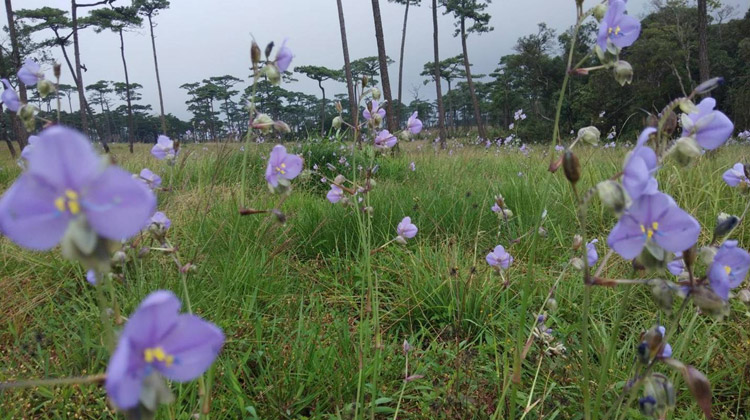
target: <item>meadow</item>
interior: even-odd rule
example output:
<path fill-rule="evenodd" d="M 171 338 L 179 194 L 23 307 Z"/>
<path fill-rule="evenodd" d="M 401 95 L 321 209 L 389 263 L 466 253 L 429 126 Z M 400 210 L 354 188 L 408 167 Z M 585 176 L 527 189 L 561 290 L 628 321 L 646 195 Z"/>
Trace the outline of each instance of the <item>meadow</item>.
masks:
<path fill-rule="evenodd" d="M 296 179 L 290 196 L 270 195 L 263 176 L 271 144 L 249 144 L 243 182 L 243 154 L 238 143 L 184 144 L 174 167 L 157 161 L 148 152 L 150 145 L 139 145 L 131 156 L 123 143 L 114 145 L 111 158 L 133 174 L 148 166 L 165 180 L 157 194 L 160 208 L 172 221 L 165 246 L 142 234 L 124 263 L 116 264 L 113 292 L 106 299 L 125 317 L 152 291 L 165 288 L 181 295 L 180 268 L 185 274 L 194 312 L 220 326 L 227 338 L 220 356 L 205 376 L 210 392 L 210 417 L 215 419 L 354 418 L 359 400 L 374 418 L 433 419 L 511 418 L 582 419 L 581 371 L 590 369 L 592 404 L 601 419 L 609 408 L 621 405 L 620 394 L 633 372 L 633 362 L 642 333 L 661 321 L 647 287 L 592 287 L 586 353 L 582 347 L 583 282 L 581 273 L 568 262 L 581 253 L 570 248 L 579 223 L 570 185 L 561 172 L 548 173 L 548 147 L 532 145 L 528 157 L 514 148 L 483 147 L 453 140 L 446 151 L 424 138 L 400 144 L 400 151 L 368 156 L 349 143 L 309 139 L 286 147 L 305 158 L 305 169 L 319 168 Z M 98 313 L 95 288 L 88 284 L 81 264 L 63 259 L 59 252 L 29 252 L 0 237 L 3 294 L 0 333 L 0 380 L 76 377 L 105 372 L 109 358 Z M 749 418 L 750 406 L 750 308 L 733 298 L 730 314 L 720 323 L 688 307 L 670 340 L 676 358 L 705 372 L 713 389 L 713 410 L 715 419 Z M 748 146 L 735 144 L 708 153 L 687 168 L 678 168 L 668 158 L 658 174 L 659 186 L 704 227 L 698 243 L 708 243 L 719 212 L 741 215 L 748 197 L 723 183 L 721 173 L 748 158 Z M 115 418 L 101 383 L 39 387 L 0 391 L 1 418 Z M 354 180 L 362 176 L 357 166 L 377 163 L 376 186 L 366 197 L 372 215 L 330 203 L 325 196 L 329 185 L 320 181 L 342 173 Z M 628 149 L 619 145 L 611 149 L 581 146 L 576 150 L 582 166 L 581 192 L 620 171 Z M 160 407 L 158 418 L 189 419 L 201 411 L 196 382 L 172 385 L 177 403 Z M 589 206 L 586 235 L 598 239 L 599 256 L 607 255 L 606 238 L 617 218 L 594 198 Z M 664 370 L 678 389 L 673 419 L 704 419 L 679 374 Z M 610 278 L 643 278 L 623 258 L 600 258 L 602 276 Z M 499 273 L 487 265 L 484 256 L 501 243 L 515 259 L 510 268 Z M 420 229 L 414 240 L 379 248 L 396 236 L 396 225 L 407 215 Z M 21 171 L 4 149 L 0 158 L 0 191 L 8 188 Z M 495 196 L 501 194 L 513 215 L 506 219 L 491 211 Z M 742 247 L 750 246 L 750 227 L 744 222 L 732 233 Z M 280 210 L 282 214 L 240 214 L 243 185 L 246 208 Z M 546 340 L 534 339 L 540 314 L 545 314 Z M 624 418 L 643 418 L 633 403 L 623 413 Z M 521 348 L 526 355 L 519 372 L 512 371 Z M 557 306 L 545 303 L 553 289 Z"/>

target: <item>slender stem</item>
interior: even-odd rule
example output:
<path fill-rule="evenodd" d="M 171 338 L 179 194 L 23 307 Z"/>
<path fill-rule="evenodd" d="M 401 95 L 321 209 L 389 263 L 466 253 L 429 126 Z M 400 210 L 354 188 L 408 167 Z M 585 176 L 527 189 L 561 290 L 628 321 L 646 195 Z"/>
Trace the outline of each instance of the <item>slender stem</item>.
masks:
<path fill-rule="evenodd" d="M 106 374 L 99 374 L 80 377 L 58 378 L 39 379 L 12 381 L 0 383 L 0 390 L 15 388 L 26 388 L 46 386 L 53 386 L 79 384 L 85 384 L 103 382 L 106 378 Z"/>
<path fill-rule="evenodd" d="M 104 288 L 103 282 L 105 281 L 105 276 L 98 272 L 95 273 L 96 281 L 96 298 L 100 313 L 100 317 L 105 334 L 105 343 L 110 355 L 114 349 L 114 333 L 111 320 L 107 313 L 107 304 L 103 288 Z"/>

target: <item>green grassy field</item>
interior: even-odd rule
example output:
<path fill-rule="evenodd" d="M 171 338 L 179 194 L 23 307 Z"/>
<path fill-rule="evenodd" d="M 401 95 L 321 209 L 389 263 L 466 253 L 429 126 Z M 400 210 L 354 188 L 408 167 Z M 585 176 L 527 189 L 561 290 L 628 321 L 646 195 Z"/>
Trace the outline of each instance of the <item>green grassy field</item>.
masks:
<path fill-rule="evenodd" d="M 161 175 L 168 190 L 158 192 L 159 206 L 173 221 L 168 237 L 181 261 L 195 264 L 187 279 L 194 311 L 223 328 L 227 338 L 222 354 L 206 376 L 211 388 L 211 419 L 264 418 L 353 418 L 360 383 L 367 417 L 394 418 L 413 419 L 464 419 L 479 418 L 582 419 L 581 370 L 589 368 L 592 403 L 600 418 L 615 403 L 630 374 L 640 334 L 660 321 L 647 287 L 593 288 L 587 362 L 581 345 L 582 275 L 566 265 L 575 254 L 570 245 L 579 227 L 570 188 L 562 174 L 548 174 L 546 148 L 536 147 L 528 157 L 515 151 L 453 146 L 454 152 L 437 152 L 430 143 L 405 144 L 401 153 L 377 157 L 377 185 L 367 199 L 375 211 L 370 219 L 326 201 L 321 176 L 335 177 L 324 163 L 339 165 L 339 144 L 291 147 L 305 156 L 308 170 L 317 162 L 322 173 L 295 180 L 293 193 L 282 202 L 268 191 L 263 176 L 270 145 L 249 146 L 245 206 L 261 209 L 279 207 L 287 217 L 285 225 L 266 215 L 240 216 L 242 155 L 238 145 L 186 145 L 174 168 L 152 158 L 144 144 L 131 156 L 123 145 L 115 145 L 113 156 L 120 165 L 136 173 L 146 166 Z M 104 372 L 108 361 L 95 296 L 79 264 L 63 260 L 58 251 L 32 254 L 0 237 L 2 293 L 0 313 L 0 380 L 77 376 Z M 745 305 L 733 299 L 731 315 L 719 323 L 688 309 L 671 340 L 675 357 L 704 371 L 712 382 L 716 419 L 749 418 L 750 406 L 750 313 Z M 727 146 L 685 169 L 668 164 L 659 172 L 660 187 L 703 224 L 701 243 L 708 243 L 718 212 L 742 213 L 746 198 L 720 180 L 724 170 L 750 156 L 750 147 Z M 0 391 L 1 418 L 113 418 L 103 387 L 91 384 Z M 125 316 L 152 290 L 169 289 L 182 296 L 178 270 L 171 253 L 155 250 L 138 259 L 132 252 L 115 285 L 116 301 Z M 548 311 L 547 325 L 566 350 L 562 355 L 545 354 L 546 345 L 535 340 L 523 364 L 518 385 L 512 382 L 515 351 L 523 346 L 554 283 L 558 310 Z M 584 172 L 579 186 L 587 188 L 619 171 L 626 152 L 621 148 L 578 150 Z M 199 411 L 197 383 L 173 384 L 177 402 L 161 410 L 160 418 L 187 419 Z M 606 254 L 606 236 L 616 219 L 594 199 L 588 214 L 587 236 L 599 239 L 599 256 Z M 702 419 L 702 415 L 678 373 L 659 367 L 676 382 L 678 401 L 672 419 Z M 405 216 L 411 216 L 420 233 L 405 246 L 393 244 L 372 255 L 368 252 L 395 237 L 396 224 Z M 516 260 L 502 278 L 485 263 L 485 256 L 496 244 L 504 244 Z M 5 190 L 20 172 L 3 147 L 0 157 L 0 191 Z M 610 279 L 630 276 L 630 265 L 614 255 L 603 270 Z M 495 194 L 502 194 L 515 216 L 503 222 L 490 209 Z M 409 355 L 409 373 L 425 377 L 404 383 L 404 338 L 415 348 Z M 743 224 L 734 233 L 744 248 L 750 247 L 750 226 Z M 543 209 L 548 209 L 544 236 L 536 233 Z M 375 313 L 382 333 L 382 345 L 376 333 Z M 634 406 L 625 418 L 641 418 Z M 353 168 L 363 157 L 348 155 Z M 368 284 L 378 292 L 369 297 Z"/>

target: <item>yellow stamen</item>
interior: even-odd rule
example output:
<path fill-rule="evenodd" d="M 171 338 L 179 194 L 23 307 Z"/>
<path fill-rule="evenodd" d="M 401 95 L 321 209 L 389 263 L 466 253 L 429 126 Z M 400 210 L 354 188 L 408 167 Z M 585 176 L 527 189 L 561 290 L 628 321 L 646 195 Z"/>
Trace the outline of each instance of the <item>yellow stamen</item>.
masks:
<path fill-rule="evenodd" d="M 726 266 L 725 265 L 724 269 L 727 275 L 730 275 L 732 271 L 731 268 L 732 267 Z"/>
<path fill-rule="evenodd" d="M 283 162 L 280 166 L 282 167 L 280 168 L 286 168 L 286 164 L 284 163 Z"/>
<path fill-rule="evenodd" d="M 65 206 L 65 199 L 62 197 L 58 197 L 54 202 L 55 207 L 61 212 L 64 212 L 66 207 Z"/>
<path fill-rule="evenodd" d="M 168 367 L 172 365 L 174 361 L 174 356 L 168 354 L 160 347 L 153 348 L 148 348 L 144 350 L 144 360 L 148 363 L 152 363 L 155 361 L 162 362 Z"/>

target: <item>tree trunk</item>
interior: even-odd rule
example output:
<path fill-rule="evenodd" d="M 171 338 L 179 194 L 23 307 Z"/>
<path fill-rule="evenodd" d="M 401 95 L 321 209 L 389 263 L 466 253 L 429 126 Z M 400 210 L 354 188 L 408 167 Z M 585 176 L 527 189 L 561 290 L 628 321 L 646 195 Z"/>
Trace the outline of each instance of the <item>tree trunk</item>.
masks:
<path fill-rule="evenodd" d="M 128 71 L 125 57 L 124 48 L 124 40 L 122 30 L 118 30 L 121 43 L 121 56 L 124 70 L 126 87 L 126 98 L 128 114 L 128 135 L 129 149 L 130 153 L 134 153 L 134 124 L 132 112 L 132 105 L 130 88 Z"/>
<path fill-rule="evenodd" d="M 342 0 L 337 0 L 341 36 L 344 59 L 344 65 L 347 82 L 347 86 L 352 124 L 355 128 L 352 133 L 355 141 L 361 146 L 361 140 L 358 134 L 358 105 L 355 90 L 355 82 L 352 75 L 348 47 L 346 32 L 345 22 L 342 4 Z"/>
<path fill-rule="evenodd" d="M 17 154 L 12 142 L 9 137 L 5 137 L 5 141 L 7 145 L 12 158 L 12 159 L 16 160 Z M 3 134 L 7 132 L 7 129 L 5 121 L 7 121 L 3 118 L 0 118 L 0 123 Z M 4 113 L 3 112 L 3 107 L 0 103 L 0 114 Z"/>
<path fill-rule="evenodd" d="M 445 128 L 444 117 L 444 112 L 441 88 L 441 79 L 438 35 L 437 0 L 432 0 L 433 30 L 434 58 L 434 77 L 436 85 L 437 102 L 438 110 L 438 124 L 441 148 L 445 150 L 447 137 Z"/>
<path fill-rule="evenodd" d="M 325 104 L 326 102 L 325 91 L 322 85 L 322 80 L 318 80 L 318 83 L 320 88 L 322 92 L 321 113 L 321 136 L 325 136 Z"/>
<path fill-rule="evenodd" d="M 699 70 L 700 82 L 704 82 L 710 78 L 710 71 L 708 54 L 707 37 L 708 14 L 707 13 L 707 0 L 698 0 L 698 31 L 699 43 L 698 47 L 699 57 Z"/>
<path fill-rule="evenodd" d="M 405 45 L 407 23 L 408 17 L 408 13 L 411 0 L 407 0 L 405 10 L 403 25 L 401 46 L 399 63 L 398 96 L 399 107 L 398 118 L 399 124 L 403 119 L 402 111 L 404 107 L 402 99 L 403 68 Z"/>
<path fill-rule="evenodd" d="M 382 88 L 382 92 L 386 100 L 386 117 L 387 127 L 390 132 L 394 133 L 397 129 L 394 118 L 392 98 L 388 73 L 388 68 L 387 57 L 385 47 L 381 16 L 378 0 L 372 0 L 373 13 L 378 51 L 379 63 Z"/>
<path fill-rule="evenodd" d="M 21 66 L 20 54 L 14 20 L 14 15 L 11 0 L 5 0 L 6 9 L 11 47 L 11 64 L 10 68 L 17 71 Z M 28 134 L 24 126 L 15 113 L 12 117 L 12 127 L 15 134 L 16 140 L 21 150 L 26 146 Z M 24 84 L 19 81 L 18 90 L 20 99 L 24 104 L 28 101 L 26 88 Z M 3 77 L 8 78 L 7 74 Z"/>
<path fill-rule="evenodd" d="M 447 99 L 448 105 L 448 113 L 449 117 L 448 126 L 452 128 L 455 136 L 456 128 L 456 111 L 453 105 L 453 99 L 451 94 L 452 90 L 452 85 L 450 79 L 447 80 L 448 88 Z"/>
<path fill-rule="evenodd" d="M 467 81 L 472 101 L 474 111 L 474 115 L 476 122 L 480 138 L 485 139 L 487 138 L 482 121 L 477 97 L 475 92 L 470 70 L 470 64 L 468 56 L 467 45 L 466 40 L 467 36 L 465 30 L 465 20 L 462 16 L 460 20 L 460 31 L 462 46 L 464 63 Z"/>
<path fill-rule="evenodd" d="M 149 13 L 148 19 L 151 37 L 153 54 L 154 58 L 154 63 L 156 75 L 158 94 L 159 94 L 160 114 L 161 126 L 163 134 L 166 135 L 167 130 L 166 126 L 166 122 L 164 108 L 163 97 L 160 79 L 155 41 L 154 28 L 152 21 L 152 17 Z"/>
<path fill-rule="evenodd" d="M 80 114 L 82 131 L 84 134 L 88 134 L 88 124 L 85 104 L 86 100 L 85 96 L 81 69 L 80 56 L 80 49 L 78 33 L 78 26 L 77 7 L 76 0 L 71 0 L 71 22 L 73 34 L 75 68 L 80 106 Z"/>

